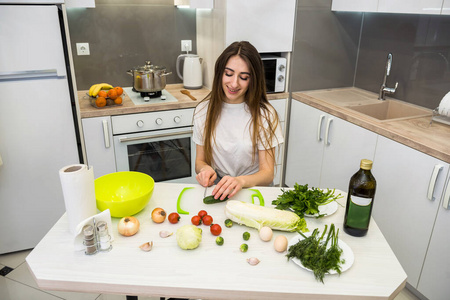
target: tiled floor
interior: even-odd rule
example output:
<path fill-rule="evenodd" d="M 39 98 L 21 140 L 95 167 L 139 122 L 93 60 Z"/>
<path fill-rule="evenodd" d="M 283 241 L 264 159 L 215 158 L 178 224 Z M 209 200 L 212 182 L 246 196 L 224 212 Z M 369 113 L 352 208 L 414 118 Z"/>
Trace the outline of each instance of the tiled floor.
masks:
<path fill-rule="evenodd" d="M 38 288 L 26 264 L 25 259 L 31 250 L 30 250 L 1 255 L 0 256 L 0 271 L 6 266 L 14 270 L 5 275 L 0 275 L 0 299 L 3 300 L 55 300 L 59 299 L 76 300 L 122 300 L 126 299 L 126 296 L 115 295 L 78 293 L 51 291 L 43 291 Z M 420 300 L 407 290 L 405 289 L 393 300 Z M 160 300 L 157 298 L 139 297 L 139 300 Z"/>

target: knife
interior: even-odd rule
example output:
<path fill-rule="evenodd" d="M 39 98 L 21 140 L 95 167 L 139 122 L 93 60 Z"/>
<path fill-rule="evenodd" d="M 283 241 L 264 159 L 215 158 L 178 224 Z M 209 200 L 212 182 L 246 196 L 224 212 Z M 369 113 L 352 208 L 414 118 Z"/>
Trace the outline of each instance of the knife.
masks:
<path fill-rule="evenodd" d="M 204 195 L 203 198 L 205 198 L 207 193 L 208 187 L 205 187 Z"/>

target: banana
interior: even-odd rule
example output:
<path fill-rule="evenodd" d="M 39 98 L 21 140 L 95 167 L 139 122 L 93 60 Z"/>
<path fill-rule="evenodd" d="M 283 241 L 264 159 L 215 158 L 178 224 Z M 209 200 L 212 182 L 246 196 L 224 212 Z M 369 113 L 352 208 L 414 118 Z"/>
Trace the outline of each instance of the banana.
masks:
<path fill-rule="evenodd" d="M 108 90 L 113 88 L 113 86 L 107 83 L 102 83 L 95 85 L 95 86 L 93 90 L 91 96 L 96 97 L 98 94 L 100 90 L 105 89 L 103 90 Z"/>
<path fill-rule="evenodd" d="M 89 96 L 92 96 L 93 91 L 98 84 L 95 84 L 91 86 L 89 90 Z"/>

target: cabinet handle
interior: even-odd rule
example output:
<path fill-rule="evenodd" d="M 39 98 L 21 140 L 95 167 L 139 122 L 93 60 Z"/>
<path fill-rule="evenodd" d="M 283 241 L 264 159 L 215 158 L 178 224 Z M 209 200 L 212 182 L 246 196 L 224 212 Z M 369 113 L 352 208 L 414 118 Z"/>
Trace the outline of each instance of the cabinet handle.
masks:
<path fill-rule="evenodd" d="M 109 148 L 110 147 L 109 132 L 108 128 L 108 124 L 107 120 L 103 120 L 102 123 L 103 127 L 103 131 L 104 137 L 105 148 Z"/>
<path fill-rule="evenodd" d="M 329 138 L 329 132 L 333 118 L 329 118 L 327 121 L 327 123 L 325 135 L 325 141 L 326 145 L 330 145 Z"/>
<path fill-rule="evenodd" d="M 325 117 L 325 115 L 320 115 L 317 128 L 317 138 L 318 142 L 322 141 L 321 132 L 323 121 Z"/>
<path fill-rule="evenodd" d="M 448 210 L 449 210 L 450 194 L 450 179 L 447 184 L 447 186 L 444 196 L 443 203 L 443 207 Z"/>
<path fill-rule="evenodd" d="M 443 166 L 441 165 L 435 165 L 430 179 L 428 190 L 427 197 L 430 201 L 434 201 L 434 195 L 433 197 L 436 182 L 437 180 L 437 178 L 440 172 L 443 168 Z"/>

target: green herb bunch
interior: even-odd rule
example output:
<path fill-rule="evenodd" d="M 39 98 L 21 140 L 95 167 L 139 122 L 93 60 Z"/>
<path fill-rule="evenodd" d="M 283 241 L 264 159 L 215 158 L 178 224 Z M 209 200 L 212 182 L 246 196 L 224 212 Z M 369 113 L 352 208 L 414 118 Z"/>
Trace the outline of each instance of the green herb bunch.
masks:
<path fill-rule="evenodd" d="M 280 189 L 283 193 L 277 197 L 277 199 L 272 201 L 272 204 L 276 206 L 277 209 L 284 210 L 291 210 L 301 217 L 304 217 L 305 214 L 311 215 L 318 214 L 318 217 L 323 217 L 319 213 L 319 206 L 325 205 L 342 197 L 341 194 L 335 195 L 335 190 L 327 190 L 326 192 L 320 189 L 312 187 L 313 188 L 308 188 L 308 184 L 302 185 L 295 183 L 293 190 L 288 190 Z"/>
<path fill-rule="evenodd" d="M 338 237 L 339 229 L 335 230 L 335 225 L 331 223 L 329 233 L 324 241 L 324 239 L 327 229 L 327 224 L 321 236 L 317 227 L 308 238 L 303 233 L 299 232 L 304 238 L 304 239 L 289 247 L 287 257 L 288 259 L 293 258 L 298 258 L 304 267 L 313 271 L 315 278 L 323 283 L 324 276 L 332 270 L 336 271 L 339 274 L 341 274 L 341 264 L 345 263 L 345 260 L 341 259 L 342 250 L 338 245 Z"/>

